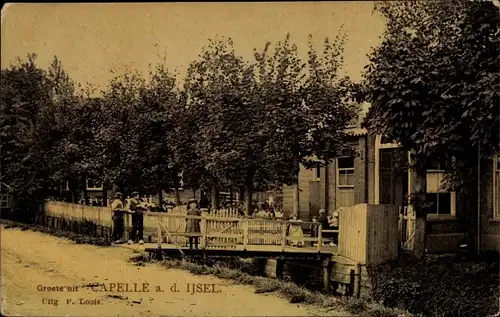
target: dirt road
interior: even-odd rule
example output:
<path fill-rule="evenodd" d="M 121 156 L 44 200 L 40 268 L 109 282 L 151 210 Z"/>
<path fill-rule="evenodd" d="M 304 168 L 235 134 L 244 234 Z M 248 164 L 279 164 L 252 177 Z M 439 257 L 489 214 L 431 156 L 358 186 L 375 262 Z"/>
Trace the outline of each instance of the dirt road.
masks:
<path fill-rule="evenodd" d="M 220 316 L 302 316 L 325 315 L 325 313 L 307 306 L 291 304 L 273 294 L 256 294 L 250 286 L 235 285 L 230 281 L 208 276 L 196 276 L 182 270 L 168 269 L 155 264 L 138 266 L 128 262 L 134 251 L 118 247 L 105 248 L 87 245 L 78 245 L 68 240 L 40 233 L 15 229 L 2 229 L 0 233 L 1 243 L 1 306 L 3 315 L 48 316 Z M 191 294 L 192 288 L 186 289 L 194 283 L 205 284 L 197 288 L 204 293 Z M 121 285 L 117 283 L 129 283 Z"/>

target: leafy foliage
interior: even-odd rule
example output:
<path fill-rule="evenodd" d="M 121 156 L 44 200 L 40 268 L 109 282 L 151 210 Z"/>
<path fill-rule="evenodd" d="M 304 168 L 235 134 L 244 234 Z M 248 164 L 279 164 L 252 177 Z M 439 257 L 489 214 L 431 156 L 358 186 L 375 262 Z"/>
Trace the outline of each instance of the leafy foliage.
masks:
<path fill-rule="evenodd" d="M 310 39 L 309 60 L 302 61 L 289 35 L 276 44 L 273 53 L 269 53 L 270 43 L 266 44 L 263 52 L 255 54 L 255 60 L 247 61 L 235 53 L 231 39 L 210 40 L 196 61 L 190 64 L 182 91 L 176 86 L 176 77 L 164 66 L 166 61 L 151 69 L 147 79 L 133 71 L 112 79 L 106 89 L 99 94 L 90 86 L 78 92 L 57 57 L 46 72 L 35 65 L 35 56 L 29 56 L 27 61 L 2 71 L 2 87 L 6 87 L 2 99 L 2 138 L 7 141 L 3 150 L 3 181 L 11 185 L 17 195 L 32 195 L 37 191 L 41 199 L 67 180 L 74 191 L 83 189 L 87 178 L 128 190 L 151 191 L 178 187 L 181 173 L 185 184 L 195 189 L 212 187 L 215 191 L 227 187 L 245 188 L 247 193 L 247 211 L 251 208 L 253 190 L 269 189 L 278 184 L 296 182 L 300 163 L 308 166 L 333 159 L 345 140 L 344 128 L 356 116 L 357 108 L 349 104 L 351 81 L 338 75 L 342 66 L 343 38 L 339 36 L 333 43 L 325 39 L 323 55 L 317 54 Z"/>
<path fill-rule="evenodd" d="M 382 134 L 398 142 L 407 150 L 414 150 L 416 155 L 423 161 L 445 156 L 456 158 L 450 166 L 448 182 L 451 187 L 467 190 L 465 180 L 475 181 L 478 147 L 486 158 L 499 149 L 500 116 L 498 107 L 500 91 L 499 70 L 499 11 L 491 2 L 454 0 L 446 2 L 381 2 L 375 7 L 387 19 L 387 27 L 382 44 L 371 53 L 365 77 L 365 98 L 372 103 L 368 122 L 370 126 Z"/>
<path fill-rule="evenodd" d="M 500 290 L 498 286 L 498 258 L 494 256 L 494 261 L 488 260 L 479 260 L 475 262 L 460 260 L 456 258 L 444 257 L 433 259 L 429 256 L 426 262 L 407 259 L 402 259 L 398 261 L 369 269 L 369 274 L 373 284 L 372 292 L 375 299 L 388 307 L 398 307 L 406 309 L 414 313 L 421 313 L 427 316 L 485 316 L 494 314 L 498 308 L 498 296 Z"/>
<path fill-rule="evenodd" d="M 53 180 L 50 161 L 56 156 L 55 146 L 63 137 L 61 127 L 58 123 L 59 119 L 59 108 L 62 103 L 71 102 L 72 83 L 64 72 L 57 69 L 60 65 L 56 58 L 48 73 L 38 68 L 35 63 L 36 55 L 28 55 L 26 62 L 20 60 L 9 68 L 1 71 L 1 79 L 2 93 L 0 98 L 1 102 L 2 178 L 2 182 L 8 184 L 17 197 L 38 199 L 42 192 L 50 188 Z"/>
<path fill-rule="evenodd" d="M 116 77 L 110 84 L 109 88 L 100 100 L 102 116 L 97 133 L 97 147 L 102 154 L 100 164 L 106 182 L 118 184 L 134 190 L 157 190 L 170 187 L 178 186 L 179 179 L 172 145 L 175 128 L 175 113 L 179 97 L 175 82 L 175 77 L 160 65 L 150 73 L 149 82 L 135 74 L 127 74 L 121 77 Z"/>

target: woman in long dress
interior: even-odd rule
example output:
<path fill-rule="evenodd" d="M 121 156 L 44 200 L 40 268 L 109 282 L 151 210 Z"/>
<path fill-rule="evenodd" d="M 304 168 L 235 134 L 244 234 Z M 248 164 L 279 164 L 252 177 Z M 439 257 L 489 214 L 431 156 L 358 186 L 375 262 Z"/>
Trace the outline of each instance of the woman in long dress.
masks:
<path fill-rule="evenodd" d="M 201 232 L 200 223 L 201 219 L 196 219 L 188 218 L 186 222 L 186 232 L 189 233 L 199 233 Z M 189 216 L 201 216 L 201 212 L 198 208 L 197 200 L 191 199 L 188 204 L 189 208 L 187 212 L 188 217 Z M 193 250 L 193 243 L 194 245 L 197 250 L 198 246 L 199 236 L 190 236 L 189 239 L 189 248 Z"/>
<path fill-rule="evenodd" d="M 295 214 L 290 221 L 290 223 L 289 236 L 293 238 L 303 238 L 304 236 L 303 231 L 301 226 L 302 222 L 301 218 L 300 220 Z M 296 246 L 300 247 L 304 245 L 304 241 L 300 239 L 294 240 L 296 239 L 292 239 L 292 246 Z"/>

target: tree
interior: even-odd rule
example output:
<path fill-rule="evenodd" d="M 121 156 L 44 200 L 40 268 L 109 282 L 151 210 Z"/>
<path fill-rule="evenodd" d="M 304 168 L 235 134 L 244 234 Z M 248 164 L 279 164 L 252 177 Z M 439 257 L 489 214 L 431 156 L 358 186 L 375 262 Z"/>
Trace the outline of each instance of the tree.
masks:
<path fill-rule="evenodd" d="M 346 141 L 344 130 L 357 114 L 357 107 L 349 105 L 349 93 L 351 85 L 349 79 L 340 77 L 339 73 L 342 67 L 343 39 L 340 34 L 332 44 L 327 38 L 324 43 L 324 52 L 320 57 L 313 48 L 311 36 L 309 40 L 308 63 L 301 62 L 296 45 L 290 44 L 290 34 L 281 42 L 277 43 L 273 55 L 268 54 L 269 42 L 263 52 L 255 55 L 259 63 L 258 80 L 258 93 L 264 104 L 266 115 L 264 133 L 268 138 L 266 150 L 266 156 L 274 171 L 274 176 L 277 182 L 292 184 L 294 188 L 294 201 L 293 214 L 299 215 L 299 198 L 298 175 L 301 163 L 307 167 L 325 163 L 335 158 Z"/>
<path fill-rule="evenodd" d="M 365 74 L 364 99 L 372 103 L 368 123 L 374 130 L 400 143 L 404 150 L 412 151 L 416 159 L 415 169 L 421 180 L 425 181 L 425 163 L 444 156 L 454 157 L 447 171 L 447 185 L 466 194 L 468 198 L 466 210 L 475 210 L 478 155 L 485 158 L 499 149 L 499 55 L 499 20 L 498 9 L 490 2 L 478 2 L 455 0 L 447 2 L 408 2 L 380 3 L 375 7 L 388 21 L 382 44 L 370 56 L 370 63 Z M 420 190 L 414 194 L 418 218 L 425 218 L 425 187 L 421 183 Z M 460 217 L 469 225 L 471 239 L 473 236 L 474 220 L 470 212 Z M 473 246 L 473 238 L 468 245 Z"/>
<path fill-rule="evenodd" d="M 177 137 L 175 130 L 177 117 L 176 115 L 181 101 L 179 91 L 176 85 L 176 79 L 174 75 L 168 71 L 164 65 L 160 64 L 156 66 L 155 70 L 150 72 L 150 79 L 146 88 L 141 93 L 143 104 L 136 117 L 137 121 L 136 125 L 140 130 L 136 132 L 136 136 L 140 136 L 137 143 L 143 150 L 140 154 L 143 160 L 142 169 L 142 177 L 145 188 L 149 188 L 159 193 L 160 204 L 162 200 L 161 193 L 164 188 L 173 188 L 178 189 L 180 180 L 179 175 L 181 171 L 175 159 L 175 144 Z"/>
<path fill-rule="evenodd" d="M 212 204 L 214 208 L 218 207 L 217 191 L 222 184 L 246 186 L 247 196 L 247 211 L 251 210 L 252 194 L 255 178 L 264 158 L 263 151 L 266 136 L 263 131 L 262 103 L 256 102 L 253 92 L 255 85 L 253 81 L 253 66 L 248 64 L 240 57 L 235 55 L 232 41 L 229 39 L 217 41 L 211 40 L 200 56 L 200 60 L 191 63 L 185 82 L 185 90 L 187 98 L 187 116 L 194 124 L 187 133 L 193 141 L 194 148 L 199 155 L 192 155 L 185 160 L 196 159 L 188 164 L 203 166 L 206 172 L 202 174 L 212 187 Z"/>
<path fill-rule="evenodd" d="M 18 201 L 27 203 L 36 202 L 46 197 L 54 186 L 59 185 L 54 181 L 51 161 L 56 153 L 56 144 L 62 139 L 61 126 L 58 117 L 58 110 L 61 100 L 71 100 L 73 96 L 73 84 L 66 73 L 62 69 L 60 62 L 55 57 L 54 62 L 48 72 L 36 67 L 36 54 L 29 54 L 26 61 L 18 59 L 17 64 L 13 65 L 8 69 L 1 69 L 1 84 L 2 88 L 1 101 L 1 134 L 2 182 L 9 185 Z M 26 206 L 17 205 L 24 211 Z M 55 77 L 56 69 L 60 76 Z"/>
<path fill-rule="evenodd" d="M 100 110 L 101 114 L 96 133 L 96 156 L 101 158 L 97 164 L 103 173 L 105 182 L 116 184 L 123 189 L 154 191 L 161 193 L 163 188 L 178 187 L 179 179 L 179 171 L 175 164 L 172 144 L 176 137 L 175 132 L 176 108 L 179 102 L 179 97 L 175 82 L 175 77 L 162 65 L 157 65 L 156 69 L 151 71 L 149 81 L 134 73 L 130 73 L 114 78 L 100 100 L 101 106 Z"/>

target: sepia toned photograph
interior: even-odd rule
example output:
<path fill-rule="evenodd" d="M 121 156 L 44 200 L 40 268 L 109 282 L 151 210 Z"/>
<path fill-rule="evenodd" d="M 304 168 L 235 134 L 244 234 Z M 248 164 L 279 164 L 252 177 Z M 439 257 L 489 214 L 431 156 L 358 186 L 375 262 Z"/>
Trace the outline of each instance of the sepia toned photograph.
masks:
<path fill-rule="evenodd" d="M 0 291 L 2 316 L 194 316 L 500 317 L 500 0 L 493 0 L 400 1 L 76 3 L 4 3 L 1 13 L 0 144 Z"/>

